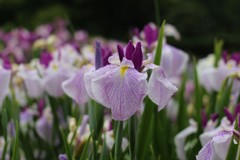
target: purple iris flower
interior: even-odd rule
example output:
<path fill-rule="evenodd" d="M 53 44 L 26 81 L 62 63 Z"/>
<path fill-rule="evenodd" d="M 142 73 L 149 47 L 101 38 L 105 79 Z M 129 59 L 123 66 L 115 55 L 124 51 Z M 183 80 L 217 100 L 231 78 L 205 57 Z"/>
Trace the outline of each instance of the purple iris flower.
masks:
<path fill-rule="evenodd" d="M 99 68 L 100 64 L 96 63 L 96 70 L 91 70 L 84 75 L 85 85 L 88 95 L 93 99 L 107 108 L 111 109 L 112 113 L 112 118 L 116 120 L 125 120 L 132 116 L 136 111 L 140 109 L 141 104 L 144 98 L 150 89 L 149 95 L 150 99 L 159 106 L 160 111 L 166 104 L 169 99 L 178 89 L 168 81 L 166 77 L 162 68 L 157 66 L 154 68 L 148 84 L 147 81 L 147 73 L 141 73 L 143 65 L 143 54 L 141 48 L 141 43 L 137 43 L 134 47 L 131 41 L 130 41 L 124 50 L 121 45 L 117 45 L 118 55 L 115 54 L 107 60 L 111 63 L 103 67 Z M 100 61 L 99 55 L 96 55 L 96 60 Z"/>

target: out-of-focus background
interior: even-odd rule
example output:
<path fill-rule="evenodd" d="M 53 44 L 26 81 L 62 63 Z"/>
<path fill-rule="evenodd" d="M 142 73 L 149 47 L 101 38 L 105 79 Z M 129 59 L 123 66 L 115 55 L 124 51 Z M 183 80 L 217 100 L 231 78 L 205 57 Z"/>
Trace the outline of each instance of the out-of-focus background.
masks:
<path fill-rule="evenodd" d="M 71 28 L 80 29 L 84 29 L 88 31 L 90 35 L 99 35 L 108 38 L 113 38 L 125 41 L 129 39 L 129 32 L 131 28 L 136 27 L 142 28 L 147 22 L 155 22 L 155 13 L 154 0 L 0 0 L 0 25 L 2 29 L 9 30 L 15 27 L 25 27 L 31 30 L 41 24 L 53 21 L 57 18 L 61 18 L 68 19 Z M 182 35 L 181 41 L 177 41 L 170 39 L 170 43 L 198 56 L 203 56 L 213 51 L 213 42 L 215 38 L 221 38 L 225 40 L 224 48 L 230 50 L 235 50 L 239 49 L 240 43 L 240 11 L 239 13 L 240 4 L 240 0 L 159 0 L 160 11 L 160 16 L 161 20 L 166 19 L 168 23 L 175 25 Z"/>

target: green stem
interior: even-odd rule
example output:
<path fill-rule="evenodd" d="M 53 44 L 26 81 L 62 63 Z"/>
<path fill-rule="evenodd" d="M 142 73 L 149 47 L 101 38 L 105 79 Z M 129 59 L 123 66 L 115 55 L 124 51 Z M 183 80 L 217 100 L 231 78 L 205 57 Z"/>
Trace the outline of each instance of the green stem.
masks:
<path fill-rule="evenodd" d="M 116 160 L 120 160 L 121 158 L 121 148 L 122 144 L 123 132 L 123 122 L 121 121 L 117 121 L 117 129 L 115 141 L 115 150 L 114 159 Z"/>

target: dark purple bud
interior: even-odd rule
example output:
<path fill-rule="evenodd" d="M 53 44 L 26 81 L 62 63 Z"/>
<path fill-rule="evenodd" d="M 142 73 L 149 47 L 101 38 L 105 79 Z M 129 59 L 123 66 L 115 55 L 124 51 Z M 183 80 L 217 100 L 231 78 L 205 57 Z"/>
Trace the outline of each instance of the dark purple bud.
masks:
<path fill-rule="evenodd" d="M 38 107 L 39 117 L 41 117 L 44 109 L 45 103 L 44 99 L 40 99 L 38 102 Z"/>
<path fill-rule="evenodd" d="M 59 156 L 59 160 L 68 160 L 67 156 L 65 155 L 67 154 L 60 154 Z"/>
<path fill-rule="evenodd" d="M 95 68 L 98 69 L 102 67 L 103 66 L 102 61 L 102 51 L 100 42 L 96 41 L 96 46 L 95 61 Z"/>
<path fill-rule="evenodd" d="M 227 63 L 228 59 L 228 56 L 227 51 L 223 51 L 222 57 L 225 63 Z"/>
<path fill-rule="evenodd" d="M 125 57 L 129 60 L 132 60 L 134 49 L 135 51 L 135 48 L 132 43 L 131 40 L 130 40 L 128 44 L 127 44 Z"/>
<path fill-rule="evenodd" d="M 108 59 L 112 54 L 111 50 L 108 48 L 103 49 L 102 47 L 102 60 L 103 66 L 105 66 L 109 64 Z"/>
<path fill-rule="evenodd" d="M 132 59 L 135 69 L 139 71 L 140 71 L 142 66 L 143 56 L 142 49 L 141 48 L 141 44 L 142 43 L 138 42 L 134 51 L 133 56 L 133 61 Z"/>
<path fill-rule="evenodd" d="M 240 128 L 240 114 L 239 113 L 237 117 L 238 119 L 237 123 L 238 121 L 238 128 Z"/>
<path fill-rule="evenodd" d="M 213 122 L 215 122 L 219 116 L 218 115 L 217 113 L 213 113 L 212 115 L 211 113 L 211 118 Z"/>
<path fill-rule="evenodd" d="M 122 46 L 121 45 L 117 45 L 117 48 L 120 61 L 122 61 L 124 56 L 124 50 Z"/>
<path fill-rule="evenodd" d="M 231 59 L 234 60 L 238 65 L 240 62 L 240 53 L 238 52 L 236 52 L 231 55 Z"/>
<path fill-rule="evenodd" d="M 224 111 L 227 118 L 231 123 L 232 125 L 234 121 L 234 118 L 232 114 L 231 114 L 227 108 L 224 108 Z"/>
<path fill-rule="evenodd" d="M 8 58 L 3 58 L 3 68 L 6 69 L 10 70 L 12 67 L 11 68 L 11 63 Z"/>
<path fill-rule="evenodd" d="M 147 42 L 149 48 L 156 40 L 157 42 L 158 36 L 158 28 L 154 26 L 151 26 L 154 24 L 149 24 L 145 26 L 143 30 L 146 42 Z"/>
<path fill-rule="evenodd" d="M 40 64 L 45 65 L 43 66 L 48 67 L 53 58 L 51 54 L 47 52 L 43 52 L 42 54 L 41 52 L 40 59 Z"/>
<path fill-rule="evenodd" d="M 207 115 L 204 109 L 203 111 L 202 109 L 201 113 L 202 125 L 204 128 L 207 124 L 207 120 L 208 121 Z"/>

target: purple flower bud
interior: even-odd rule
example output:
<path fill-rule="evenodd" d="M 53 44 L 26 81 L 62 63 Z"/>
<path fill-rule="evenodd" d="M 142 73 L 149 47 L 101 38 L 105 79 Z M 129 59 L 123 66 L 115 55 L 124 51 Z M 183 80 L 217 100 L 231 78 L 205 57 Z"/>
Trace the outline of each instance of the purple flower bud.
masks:
<path fill-rule="evenodd" d="M 97 41 L 96 43 L 96 47 L 95 62 L 95 68 L 98 69 L 102 67 L 103 66 L 102 61 L 102 51 L 100 42 Z"/>
<path fill-rule="evenodd" d="M 232 125 L 234 121 L 234 118 L 232 114 L 231 114 L 227 108 L 224 108 L 224 111 L 227 118 L 231 123 Z"/>
<path fill-rule="evenodd" d="M 208 121 L 207 115 L 204 109 L 203 111 L 202 109 L 201 113 L 202 125 L 204 128 L 207 124 L 207 120 Z"/>
<path fill-rule="evenodd" d="M 219 116 L 218 115 L 217 113 L 213 113 L 212 115 L 211 113 L 211 118 L 213 122 L 215 122 Z"/>
<path fill-rule="evenodd" d="M 141 48 L 141 44 L 142 43 L 138 42 L 134 51 L 133 56 L 133 61 L 132 59 L 134 66 L 134 68 L 139 71 L 141 70 L 143 58 L 143 54 Z"/>
<path fill-rule="evenodd" d="M 126 48 L 126 50 L 125 56 L 128 60 L 132 60 L 134 49 L 135 51 L 135 48 L 130 40 Z"/>
<path fill-rule="evenodd" d="M 117 45 L 117 48 L 120 61 L 122 61 L 124 56 L 124 51 L 122 46 L 121 45 Z"/>

